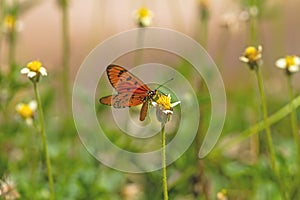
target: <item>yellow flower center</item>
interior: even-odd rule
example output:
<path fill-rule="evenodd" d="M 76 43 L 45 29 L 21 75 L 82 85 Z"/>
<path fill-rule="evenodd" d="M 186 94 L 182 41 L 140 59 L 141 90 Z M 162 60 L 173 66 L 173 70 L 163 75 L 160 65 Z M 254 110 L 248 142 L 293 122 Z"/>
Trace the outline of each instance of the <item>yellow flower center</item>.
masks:
<path fill-rule="evenodd" d="M 251 46 L 249 47 L 247 47 L 245 51 L 244 56 L 246 57 L 251 61 L 256 61 L 258 57 L 259 53 L 259 52 L 255 47 Z"/>
<path fill-rule="evenodd" d="M 14 16 L 12 15 L 7 15 L 4 19 L 4 23 L 7 28 L 9 29 L 13 29 L 15 25 L 16 20 Z"/>
<path fill-rule="evenodd" d="M 31 61 L 33 62 L 29 62 L 27 65 L 27 67 L 30 71 L 39 72 L 40 68 L 42 67 L 42 63 L 38 61 Z"/>
<path fill-rule="evenodd" d="M 159 106 L 163 107 L 164 110 L 171 110 L 171 98 L 168 96 L 160 94 L 158 94 L 158 99 L 155 101 Z"/>
<path fill-rule="evenodd" d="M 295 56 L 286 56 L 285 58 L 286 62 L 286 66 L 288 67 L 292 66 L 296 64 L 295 61 Z"/>
<path fill-rule="evenodd" d="M 28 118 L 32 118 L 34 113 L 33 114 L 33 110 L 28 106 L 30 105 L 24 104 L 20 104 L 20 105 L 17 109 L 17 111 L 21 117 L 26 118 L 24 119 Z"/>
<path fill-rule="evenodd" d="M 138 10 L 138 14 L 139 18 L 141 18 L 148 17 L 150 14 L 150 12 L 147 8 L 143 7 Z"/>

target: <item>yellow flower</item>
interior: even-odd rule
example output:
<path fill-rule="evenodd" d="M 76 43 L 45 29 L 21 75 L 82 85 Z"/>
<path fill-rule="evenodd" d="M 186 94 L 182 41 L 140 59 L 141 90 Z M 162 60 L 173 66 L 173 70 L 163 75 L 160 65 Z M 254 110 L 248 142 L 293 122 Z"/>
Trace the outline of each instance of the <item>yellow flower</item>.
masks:
<path fill-rule="evenodd" d="M 227 190 L 226 189 L 222 189 L 221 191 L 217 193 L 217 200 L 228 200 L 227 194 Z"/>
<path fill-rule="evenodd" d="M 16 105 L 16 110 L 20 117 L 21 116 L 23 118 L 28 125 L 32 125 L 33 120 L 35 111 L 36 111 L 37 105 L 36 101 L 32 100 L 34 101 L 30 101 L 28 104 L 22 103 L 20 103 Z"/>
<path fill-rule="evenodd" d="M 161 122 L 165 122 L 169 120 L 169 117 L 172 113 L 173 115 L 173 107 L 174 107 L 179 104 L 180 104 L 180 101 L 179 101 L 172 103 L 171 104 L 171 99 L 170 94 L 166 95 L 162 94 L 157 94 L 154 98 L 152 102 L 152 105 L 157 108 L 156 110 L 156 114 L 159 121 Z"/>
<path fill-rule="evenodd" d="M 4 33 L 12 33 L 14 31 L 21 31 L 23 27 L 23 24 L 18 20 L 17 20 L 16 16 L 11 14 L 6 14 L 8 15 L 4 16 L 1 26 L 2 30 L 3 28 Z"/>
<path fill-rule="evenodd" d="M 7 31 L 11 31 L 15 28 L 16 22 L 16 18 L 12 15 L 6 15 L 4 18 L 4 26 Z"/>
<path fill-rule="evenodd" d="M 141 8 L 135 11 L 134 14 L 134 18 L 137 23 L 139 27 L 146 27 L 151 25 L 153 16 L 152 11 L 145 7 L 141 7 Z"/>
<path fill-rule="evenodd" d="M 43 67 L 41 62 L 39 61 L 32 61 L 28 63 L 26 67 L 21 70 L 21 74 L 27 74 L 28 78 L 32 79 L 36 77 L 37 82 L 38 80 L 40 76 L 40 75 L 45 76 L 47 76 L 47 70 Z"/>
<path fill-rule="evenodd" d="M 247 47 L 244 52 L 243 56 L 242 56 L 239 58 L 240 60 L 241 61 L 248 64 L 252 70 L 253 69 L 256 67 L 258 67 L 257 63 L 262 57 L 262 46 L 259 45 L 258 48 L 251 46 Z"/>
<path fill-rule="evenodd" d="M 300 58 L 297 56 L 293 55 L 293 56 L 288 55 L 284 58 L 281 58 L 277 60 L 275 64 L 278 68 L 286 70 L 287 74 L 291 74 L 296 72 L 299 71 L 300 62 Z"/>

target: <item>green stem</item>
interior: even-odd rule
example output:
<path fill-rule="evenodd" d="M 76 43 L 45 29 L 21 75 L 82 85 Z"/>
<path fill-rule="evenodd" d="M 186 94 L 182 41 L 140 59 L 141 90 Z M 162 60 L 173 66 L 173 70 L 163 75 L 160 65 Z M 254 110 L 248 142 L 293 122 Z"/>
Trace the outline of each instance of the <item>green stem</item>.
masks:
<path fill-rule="evenodd" d="M 162 139 L 162 174 L 163 188 L 163 192 L 164 200 L 168 200 L 168 193 L 167 182 L 166 165 L 166 148 L 165 150 L 166 145 L 165 142 L 166 144 L 165 138 L 166 140 L 165 131 L 165 125 L 166 124 L 162 123 L 162 128 L 161 132 L 162 136 L 161 135 Z"/>
<path fill-rule="evenodd" d="M 143 48 L 145 31 L 144 28 L 140 28 L 138 29 L 137 44 L 137 50 L 135 52 L 134 62 L 134 66 L 137 66 L 141 64 L 143 55 Z"/>
<path fill-rule="evenodd" d="M 4 12 L 5 8 L 4 5 L 4 1 L 0 1 L 0 21 L 3 22 L 4 18 Z M 1 56 L 2 48 L 3 34 L 4 33 L 0 32 L 0 75 L 1 75 L 2 59 L 2 54 Z"/>
<path fill-rule="evenodd" d="M 43 112 L 40 98 L 39 93 L 36 82 L 33 82 L 36 99 L 38 105 L 38 109 L 41 133 L 42 138 L 43 148 L 45 154 L 47 169 L 49 186 L 50 190 L 50 200 L 54 200 L 54 189 L 53 178 L 52 174 L 50 158 L 48 152 L 46 137 L 45 129 Z"/>
<path fill-rule="evenodd" d="M 16 46 L 16 32 L 14 28 L 9 34 L 9 43 L 8 47 L 9 45 L 8 56 L 8 63 L 10 68 L 10 72 L 13 72 L 15 67 L 15 54 L 16 50 L 15 52 Z"/>
<path fill-rule="evenodd" d="M 201 44 L 205 49 L 207 46 L 208 30 L 208 16 L 209 10 L 208 12 L 207 8 L 203 8 L 205 9 L 202 9 L 201 18 L 201 35 L 200 42 L 201 40 Z"/>
<path fill-rule="evenodd" d="M 225 143 L 218 147 L 218 149 L 221 149 L 230 147 L 235 145 L 236 144 L 241 142 L 246 139 L 250 136 L 254 134 L 256 134 L 264 129 L 266 129 L 266 125 L 267 123 L 269 127 L 270 126 L 278 122 L 292 112 L 291 105 L 292 103 L 295 109 L 300 106 L 300 95 L 299 95 L 288 104 L 283 107 L 275 113 L 273 114 L 265 120 L 262 121 L 250 127 L 236 136 L 234 137 L 229 141 Z"/>
<path fill-rule="evenodd" d="M 259 134 L 255 134 L 257 135 L 252 135 L 250 139 L 250 149 L 253 161 L 251 162 L 256 163 L 257 160 L 259 155 L 260 149 L 260 138 Z M 250 33 L 249 40 L 250 44 L 257 44 L 258 40 L 258 32 L 257 21 L 257 17 L 255 16 L 250 16 L 250 20 L 249 25 Z M 251 6 L 257 6 L 257 4 L 256 0 L 252 0 L 251 2 Z"/>
<path fill-rule="evenodd" d="M 2 53 L 1 55 L 2 50 L 3 36 L 3 35 L 4 34 L 0 33 L 0 76 L 2 72 L 2 68 L 1 70 L 2 66 Z M 0 15 L 0 20 L 2 20 L 1 16 Z M 1 3 L 0 6 L 1 8 Z"/>
<path fill-rule="evenodd" d="M 259 67 L 258 66 L 255 70 L 258 84 L 261 100 L 263 116 L 263 121 L 265 125 L 265 129 L 266 133 L 268 146 L 270 155 L 271 162 L 271 166 L 276 175 L 278 175 L 278 170 L 276 164 L 275 154 L 274 150 L 273 145 L 271 134 L 270 126 L 267 120 L 268 118 L 268 114 L 265 95 L 263 84 L 263 81 L 261 75 Z"/>
<path fill-rule="evenodd" d="M 258 39 L 257 34 L 257 29 L 256 31 L 257 27 L 257 21 L 256 17 L 251 17 L 250 22 L 250 44 L 255 44 L 257 41 L 257 37 Z"/>
<path fill-rule="evenodd" d="M 297 157 L 298 161 L 300 161 L 299 159 L 300 151 L 299 153 L 300 145 L 300 139 L 298 135 L 297 124 L 297 118 L 296 113 L 293 102 L 292 101 L 294 97 L 292 82 L 292 80 L 291 75 L 287 75 L 288 81 L 288 85 L 290 101 L 291 102 L 290 105 L 292 111 L 290 117 L 291 122 L 292 130 L 293 135 L 296 149 L 297 153 Z"/>
<path fill-rule="evenodd" d="M 69 78 L 70 58 L 70 46 L 69 29 L 69 25 L 68 8 L 67 1 L 64 1 L 61 6 L 62 6 L 62 45 L 63 51 L 62 60 L 63 70 L 62 77 L 63 91 L 65 102 L 65 104 L 67 108 L 67 114 L 69 114 L 70 109 L 69 107 L 71 104 L 69 82 Z"/>
<path fill-rule="evenodd" d="M 258 29 L 257 16 L 250 16 L 250 44 L 256 44 L 258 41 Z M 253 6 L 257 7 L 257 5 L 258 5 L 256 0 L 254 0 L 251 2 L 251 6 Z"/>

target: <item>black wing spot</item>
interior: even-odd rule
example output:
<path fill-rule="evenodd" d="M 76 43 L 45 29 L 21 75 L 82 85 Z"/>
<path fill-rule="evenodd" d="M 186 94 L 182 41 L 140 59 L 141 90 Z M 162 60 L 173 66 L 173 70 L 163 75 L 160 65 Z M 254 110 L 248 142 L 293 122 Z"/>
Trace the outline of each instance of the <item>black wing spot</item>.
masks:
<path fill-rule="evenodd" d="M 126 77 L 126 81 L 130 81 L 132 78 L 130 75 L 127 79 Z"/>
<path fill-rule="evenodd" d="M 110 70 L 113 66 L 114 65 L 109 65 L 107 68 L 107 70 Z"/>
<path fill-rule="evenodd" d="M 118 74 L 118 77 L 121 77 L 123 73 L 124 73 L 128 70 L 122 69 L 124 70 L 120 70 Z"/>
<path fill-rule="evenodd" d="M 136 80 L 134 84 L 137 85 L 138 85 L 138 82 Z"/>

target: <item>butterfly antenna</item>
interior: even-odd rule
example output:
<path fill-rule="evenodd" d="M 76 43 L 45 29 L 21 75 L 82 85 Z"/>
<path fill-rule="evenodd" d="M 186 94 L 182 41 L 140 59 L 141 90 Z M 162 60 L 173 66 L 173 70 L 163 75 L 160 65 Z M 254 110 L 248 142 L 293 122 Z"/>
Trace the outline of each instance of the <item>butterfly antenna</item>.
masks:
<path fill-rule="evenodd" d="M 168 80 L 162 84 L 161 84 L 155 89 L 157 90 L 161 87 L 163 86 L 174 79 L 175 78 L 172 78 Z"/>

